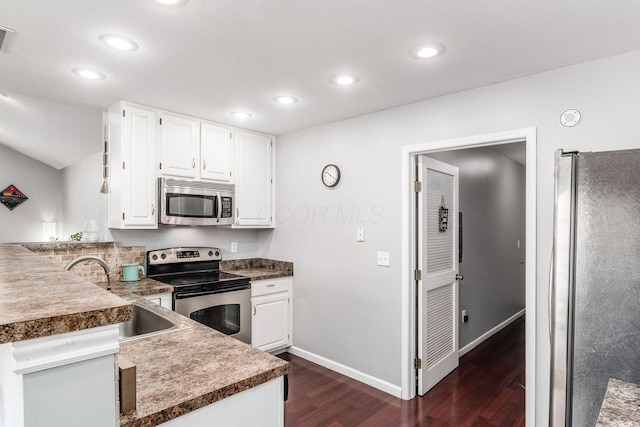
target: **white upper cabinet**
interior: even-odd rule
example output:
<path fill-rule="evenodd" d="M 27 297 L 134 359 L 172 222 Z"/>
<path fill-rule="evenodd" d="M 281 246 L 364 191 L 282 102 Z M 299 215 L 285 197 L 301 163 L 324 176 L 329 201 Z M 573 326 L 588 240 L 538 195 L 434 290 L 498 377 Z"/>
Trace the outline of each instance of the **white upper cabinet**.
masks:
<path fill-rule="evenodd" d="M 235 190 L 236 210 L 235 227 L 249 227 L 254 228 L 267 227 L 273 227 L 273 178 L 272 174 L 273 168 L 273 137 L 241 130 L 236 130 L 235 135 Z"/>
<path fill-rule="evenodd" d="M 211 180 L 223 182 L 232 183 L 233 179 L 234 146 L 233 131 L 229 128 L 218 125 L 202 122 L 200 130 L 200 178 L 204 180 Z"/>
<path fill-rule="evenodd" d="M 109 109 L 107 119 L 105 124 L 108 128 L 108 157 L 110 161 L 109 188 L 109 211 L 108 220 L 110 228 L 157 228 L 156 211 L 156 175 L 155 171 L 156 135 L 157 114 L 154 110 L 126 103 L 120 102 Z"/>
<path fill-rule="evenodd" d="M 141 106 L 122 101 L 110 108 L 105 116 L 105 122 L 110 140 L 109 169 L 109 228 L 157 228 L 157 214 L 156 210 L 158 177 L 169 177 L 235 184 L 234 212 L 236 217 L 232 228 L 274 228 L 274 137 L 213 123 L 200 119 Z"/>
<path fill-rule="evenodd" d="M 199 124 L 197 120 L 181 116 L 168 113 L 161 113 L 159 130 L 160 132 L 160 153 L 159 170 L 161 175 L 188 178 L 196 178 L 198 173 L 199 153 Z"/>

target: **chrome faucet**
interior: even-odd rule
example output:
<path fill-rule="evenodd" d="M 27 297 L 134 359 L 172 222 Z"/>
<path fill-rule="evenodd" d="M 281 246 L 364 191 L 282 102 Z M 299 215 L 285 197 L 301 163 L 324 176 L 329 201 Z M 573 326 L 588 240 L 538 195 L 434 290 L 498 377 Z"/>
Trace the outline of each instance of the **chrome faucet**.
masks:
<path fill-rule="evenodd" d="M 93 255 L 84 255 L 76 258 L 70 261 L 64 268 L 65 270 L 69 270 L 78 263 L 86 261 L 91 261 L 95 262 L 100 265 L 103 269 L 106 275 L 107 279 L 107 290 L 109 291 L 111 290 L 110 281 L 110 276 L 111 270 L 110 268 L 103 259 L 97 256 Z"/>

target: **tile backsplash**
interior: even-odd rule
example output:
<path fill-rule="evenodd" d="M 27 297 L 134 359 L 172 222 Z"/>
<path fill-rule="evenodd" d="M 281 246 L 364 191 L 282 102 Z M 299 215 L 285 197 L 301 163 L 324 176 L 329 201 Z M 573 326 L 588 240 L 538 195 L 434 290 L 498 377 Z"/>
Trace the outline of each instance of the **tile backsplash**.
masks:
<path fill-rule="evenodd" d="M 63 269 L 68 262 L 82 255 L 96 255 L 103 258 L 112 271 L 110 277 L 112 281 L 121 280 L 122 264 L 138 263 L 144 266 L 145 246 L 130 246 L 118 247 L 112 242 L 98 242 L 94 243 L 82 242 L 55 242 L 53 243 L 27 243 L 21 244 L 33 252 L 58 265 Z M 104 271 L 97 263 L 89 261 L 80 263 L 72 267 L 71 271 L 94 283 L 106 282 Z"/>

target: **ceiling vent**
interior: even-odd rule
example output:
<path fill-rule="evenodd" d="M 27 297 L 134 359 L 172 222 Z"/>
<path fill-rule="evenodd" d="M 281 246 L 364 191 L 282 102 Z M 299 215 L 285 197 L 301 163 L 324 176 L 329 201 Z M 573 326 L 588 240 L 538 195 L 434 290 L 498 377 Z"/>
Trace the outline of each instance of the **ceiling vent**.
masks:
<path fill-rule="evenodd" d="M 0 51 L 8 52 L 11 46 L 12 40 L 15 34 L 14 30 L 4 27 L 0 26 Z"/>

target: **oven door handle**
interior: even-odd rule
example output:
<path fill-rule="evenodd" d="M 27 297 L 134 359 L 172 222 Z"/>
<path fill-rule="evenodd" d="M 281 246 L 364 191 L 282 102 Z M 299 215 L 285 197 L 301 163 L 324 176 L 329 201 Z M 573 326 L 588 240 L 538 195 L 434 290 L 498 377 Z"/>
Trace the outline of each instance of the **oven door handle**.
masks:
<path fill-rule="evenodd" d="M 188 292 L 182 293 L 178 292 L 174 294 L 175 299 L 181 299 L 202 296 L 238 291 L 251 289 L 250 283 L 246 285 L 241 285 L 228 289 L 218 289 L 203 291 Z"/>
<path fill-rule="evenodd" d="M 221 219 L 222 213 L 222 200 L 221 196 L 219 192 L 216 192 L 217 197 L 218 209 L 217 221 L 219 224 Z"/>

